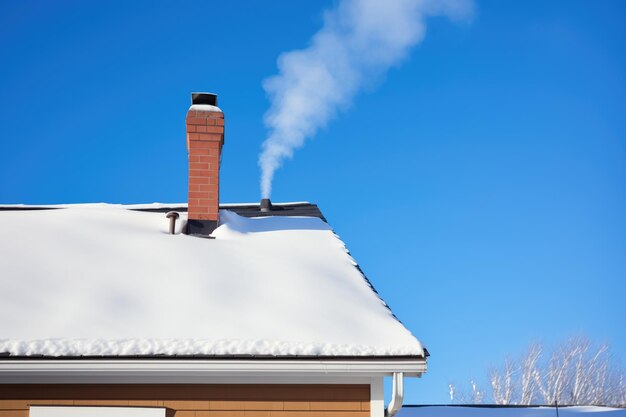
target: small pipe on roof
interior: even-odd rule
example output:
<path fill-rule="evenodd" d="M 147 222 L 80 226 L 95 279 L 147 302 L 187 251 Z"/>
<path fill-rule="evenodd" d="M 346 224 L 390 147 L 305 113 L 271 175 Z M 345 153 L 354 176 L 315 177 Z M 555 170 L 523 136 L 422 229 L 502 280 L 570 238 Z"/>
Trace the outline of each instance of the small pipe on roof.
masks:
<path fill-rule="evenodd" d="M 385 412 L 385 417 L 392 417 L 396 415 L 398 411 L 402 408 L 404 394 L 403 383 L 403 372 L 394 372 L 392 378 L 392 397 L 390 402 Z"/>
<path fill-rule="evenodd" d="M 263 212 L 268 212 L 272 210 L 272 204 L 270 199 L 268 198 L 262 198 L 260 204 L 260 211 Z"/>
<path fill-rule="evenodd" d="M 179 217 L 179 213 L 178 213 L 174 211 L 171 211 L 166 214 L 166 219 L 167 217 L 170 221 L 169 226 L 169 234 L 175 234 L 175 225 L 176 221 Z"/>

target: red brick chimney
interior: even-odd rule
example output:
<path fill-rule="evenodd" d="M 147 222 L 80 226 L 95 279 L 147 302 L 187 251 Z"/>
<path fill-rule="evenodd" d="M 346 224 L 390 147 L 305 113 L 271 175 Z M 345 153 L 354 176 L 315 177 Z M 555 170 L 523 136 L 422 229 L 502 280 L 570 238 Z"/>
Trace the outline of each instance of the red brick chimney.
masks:
<path fill-rule="evenodd" d="M 209 93 L 192 93 L 192 105 L 187 113 L 186 124 L 189 173 L 188 180 L 188 214 L 187 233 L 193 235 L 209 236 L 217 226 L 219 218 L 219 172 L 222 146 L 224 142 L 224 114 L 217 106 L 217 96 Z"/>

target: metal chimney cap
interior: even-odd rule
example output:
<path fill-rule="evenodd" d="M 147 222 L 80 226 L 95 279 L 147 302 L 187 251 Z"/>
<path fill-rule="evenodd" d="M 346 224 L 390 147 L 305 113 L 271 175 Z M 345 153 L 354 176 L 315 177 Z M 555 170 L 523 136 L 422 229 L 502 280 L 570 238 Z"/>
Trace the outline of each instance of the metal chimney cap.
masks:
<path fill-rule="evenodd" d="M 217 94 L 200 92 L 198 93 L 192 93 L 192 105 L 206 105 L 217 106 Z"/>
<path fill-rule="evenodd" d="M 272 210 L 272 204 L 270 199 L 268 198 L 262 198 L 260 204 L 260 211 L 263 212 L 268 212 Z"/>

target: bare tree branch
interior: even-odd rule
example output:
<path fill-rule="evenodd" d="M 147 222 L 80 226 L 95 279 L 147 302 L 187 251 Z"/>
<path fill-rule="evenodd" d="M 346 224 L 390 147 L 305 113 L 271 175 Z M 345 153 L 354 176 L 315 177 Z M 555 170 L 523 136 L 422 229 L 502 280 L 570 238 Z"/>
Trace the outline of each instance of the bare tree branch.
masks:
<path fill-rule="evenodd" d="M 569 338 L 557 347 L 546 360 L 541 344 L 530 345 L 525 355 L 516 360 L 506 359 L 502 367 L 491 369 L 488 374 L 492 402 L 501 405 L 515 404 L 528 405 L 540 402 L 549 406 L 557 402 L 564 405 L 587 405 L 626 406 L 626 378 L 622 370 L 613 362 L 608 345 L 594 345 L 585 337 Z M 471 394 L 458 393 L 454 386 L 450 385 L 451 400 L 463 403 L 481 403 L 484 399 L 485 392 L 480 390 L 475 382 L 470 382 Z"/>

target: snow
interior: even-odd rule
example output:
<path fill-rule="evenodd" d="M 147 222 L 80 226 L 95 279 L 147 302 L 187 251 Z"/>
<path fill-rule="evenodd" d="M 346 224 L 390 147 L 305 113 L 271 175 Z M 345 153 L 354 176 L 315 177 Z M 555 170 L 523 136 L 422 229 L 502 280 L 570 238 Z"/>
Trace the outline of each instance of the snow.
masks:
<path fill-rule="evenodd" d="M 205 104 L 194 104 L 190 106 L 189 111 L 199 111 L 218 112 L 222 112 L 222 111 L 219 107 L 211 105 Z"/>
<path fill-rule="evenodd" d="M 121 205 L 86 204 L 68 205 L 59 210 L 9 211 L 0 212 L 0 332 L 0 351 L 18 355 L 154 355 L 159 354 L 360 356 L 423 355 L 422 345 L 393 315 L 359 272 L 344 245 L 324 221 L 312 217 L 276 217 L 244 218 L 226 210 L 221 211 L 221 225 L 214 233 L 215 239 L 204 239 L 180 234 L 187 214 L 182 212 L 175 236 L 167 233 L 169 222 L 164 213 L 132 211 Z"/>
<path fill-rule="evenodd" d="M 556 417 L 556 411 L 554 407 L 476 407 L 452 406 L 437 406 L 409 407 L 405 406 L 398 412 L 397 417 Z M 626 409 L 590 406 L 574 406 L 570 407 L 559 407 L 559 417 L 586 416 L 590 414 L 600 414 L 604 417 L 626 417 Z"/>

